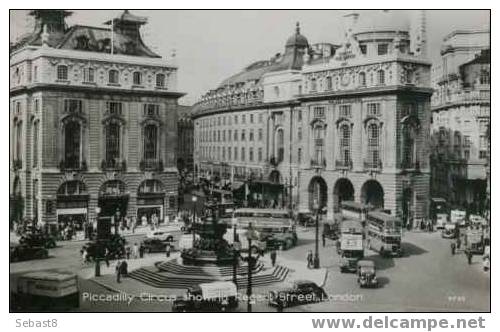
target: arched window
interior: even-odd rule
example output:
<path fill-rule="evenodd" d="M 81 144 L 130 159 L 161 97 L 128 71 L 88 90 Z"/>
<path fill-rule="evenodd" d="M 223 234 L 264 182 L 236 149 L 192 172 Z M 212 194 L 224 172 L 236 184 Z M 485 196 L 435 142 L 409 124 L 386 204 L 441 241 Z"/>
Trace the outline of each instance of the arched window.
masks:
<path fill-rule="evenodd" d="M 39 122 L 38 120 L 33 122 L 33 148 L 32 165 L 33 167 L 37 167 L 38 165 L 38 152 L 39 132 Z"/>
<path fill-rule="evenodd" d="M 282 162 L 284 159 L 284 136 L 283 129 L 278 129 L 276 132 L 276 148 L 275 153 L 276 151 L 277 162 Z"/>
<path fill-rule="evenodd" d="M 366 86 L 366 74 L 364 72 L 360 72 L 362 73 L 359 73 L 358 79 L 360 87 L 361 86 Z"/>
<path fill-rule="evenodd" d="M 414 123 L 410 122 L 411 121 L 406 121 L 402 127 L 402 168 L 415 168 L 417 160 L 416 159 L 416 139 L 417 129 Z"/>
<path fill-rule="evenodd" d="M 385 74 L 384 70 L 379 70 L 377 73 L 378 80 L 378 84 L 380 85 L 384 85 L 385 83 Z"/>
<path fill-rule="evenodd" d="M 80 168 L 81 148 L 81 126 L 79 122 L 75 121 L 71 121 L 65 125 L 64 130 L 64 168 Z"/>
<path fill-rule="evenodd" d="M 317 124 L 313 129 L 314 145 L 314 149 L 313 164 L 318 165 L 316 166 L 324 165 L 326 161 L 325 159 L 324 152 L 324 145 L 325 129 L 323 125 L 319 124 Z"/>
<path fill-rule="evenodd" d="M 118 165 L 120 157 L 120 142 L 121 134 L 120 136 L 121 127 L 119 123 L 111 122 L 105 126 L 105 158 L 106 164 L 110 167 L 114 167 Z"/>
<path fill-rule="evenodd" d="M 141 85 L 142 83 L 142 76 L 140 72 L 134 72 L 133 75 L 133 85 Z"/>
<path fill-rule="evenodd" d="M 342 125 L 341 126 L 339 131 L 340 133 L 340 161 L 343 167 L 344 166 L 349 166 L 351 162 L 351 133 L 350 126 L 346 123 Z"/>
<path fill-rule="evenodd" d="M 119 82 L 119 74 L 118 70 L 113 69 L 109 71 L 108 83 L 113 84 L 118 84 Z"/>
<path fill-rule="evenodd" d="M 57 192 L 57 195 L 67 196 L 68 195 L 83 195 L 88 193 L 85 185 L 82 181 L 76 180 L 70 180 L 72 181 L 67 181 L 62 184 L 59 188 Z"/>
<path fill-rule="evenodd" d="M 378 123 L 370 123 L 367 128 L 368 144 L 368 157 L 367 164 L 368 162 L 368 167 L 373 168 L 378 168 L 380 161 L 380 129 Z"/>
<path fill-rule="evenodd" d="M 480 77 L 480 84 L 490 84 L 490 75 L 488 71 L 486 70 L 481 70 Z"/>
<path fill-rule="evenodd" d="M 157 74 L 156 77 L 156 87 L 165 87 L 165 75 L 163 74 Z"/>
<path fill-rule="evenodd" d="M 158 126 L 151 124 L 144 126 L 144 143 L 143 141 L 144 149 L 144 159 L 147 161 L 153 161 L 157 160 L 158 156 Z"/>
<path fill-rule="evenodd" d="M 60 80 L 68 80 L 68 67 L 65 65 L 60 65 L 58 66 L 57 67 L 57 79 Z"/>

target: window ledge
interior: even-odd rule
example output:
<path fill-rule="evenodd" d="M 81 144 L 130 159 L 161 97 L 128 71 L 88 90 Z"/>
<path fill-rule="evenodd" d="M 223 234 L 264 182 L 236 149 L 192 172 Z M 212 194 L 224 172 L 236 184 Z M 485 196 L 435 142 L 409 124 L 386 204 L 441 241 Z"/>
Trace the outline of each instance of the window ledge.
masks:
<path fill-rule="evenodd" d="M 71 83 L 70 82 L 69 80 L 56 79 L 56 83 L 67 84 Z"/>
<path fill-rule="evenodd" d="M 82 84 L 86 85 L 97 86 L 97 83 L 95 82 L 84 82 L 86 81 L 82 82 Z"/>
<path fill-rule="evenodd" d="M 143 89 L 146 88 L 142 85 L 134 85 L 136 84 L 132 85 L 133 90 L 135 88 L 139 89 Z"/>
<path fill-rule="evenodd" d="M 109 83 L 107 84 L 108 86 L 121 87 L 121 84 L 117 83 Z"/>

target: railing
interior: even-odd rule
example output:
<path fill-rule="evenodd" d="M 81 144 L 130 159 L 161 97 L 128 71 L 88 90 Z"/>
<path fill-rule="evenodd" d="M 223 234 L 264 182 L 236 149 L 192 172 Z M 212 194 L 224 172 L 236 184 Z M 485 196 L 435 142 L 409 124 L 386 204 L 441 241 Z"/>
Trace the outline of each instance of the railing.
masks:
<path fill-rule="evenodd" d="M 336 160 L 335 163 L 335 168 L 338 169 L 352 169 L 353 165 L 353 163 L 351 159 L 347 159 L 349 160 Z"/>
<path fill-rule="evenodd" d="M 313 158 L 310 163 L 312 168 L 325 168 L 326 166 L 326 159 L 324 158 Z"/>
<path fill-rule="evenodd" d="M 72 170 L 79 171 L 84 171 L 88 170 L 86 161 L 84 160 L 80 162 L 79 160 L 61 160 L 59 164 L 59 169 L 62 171 L 68 171 Z"/>
<path fill-rule="evenodd" d="M 102 160 L 101 164 L 101 168 L 103 171 L 106 170 L 116 170 L 125 171 L 126 169 L 126 162 L 125 160 L 121 160 L 116 158 L 117 159 Z"/>
<path fill-rule="evenodd" d="M 436 103 L 433 107 L 441 106 L 452 103 L 483 100 L 489 101 L 491 95 L 490 90 L 472 90 L 474 91 L 466 92 L 456 93 L 449 96 L 443 95 Z"/>
<path fill-rule="evenodd" d="M 378 171 L 382 170 L 382 162 L 379 158 L 379 160 L 364 160 L 363 165 L 365 170 L 370 171 Z"/>
<path fill-rule="evenodd" d="M 163 161 L 160 159 L 142 159 L 140 163 L 140 170 L 143 171 L 147 171 L 145 170 L 152 171 L 163 171 L 164 167 L 163 166 Z"/>

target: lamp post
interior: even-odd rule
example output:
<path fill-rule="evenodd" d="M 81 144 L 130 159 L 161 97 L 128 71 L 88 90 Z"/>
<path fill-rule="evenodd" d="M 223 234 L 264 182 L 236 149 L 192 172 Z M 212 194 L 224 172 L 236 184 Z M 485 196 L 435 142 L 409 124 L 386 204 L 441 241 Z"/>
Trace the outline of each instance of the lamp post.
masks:
<path fill-rule="evenodd" d="M 196 208 L 197 196 L 193 195 L 192 197 L 193 209 L 193 219 L 191 227 L 192 232 L 193 236 L 193 243 L 192 245 L 194 249 L 195 241 L 195 231 L 196 213 Z"/>
<path fill-rule="evenodd" d="M 247 312 L 252 312 L 252 274 L 254 263 L 259 257 L 252 257 L 252 240 L 258 239 L 258 236 L 252 226 L 252 223 L 249 223 L 247 234 L 248 246 L 248 255 L 247 259 L 248 263 L 247 280 Z"/>
<path fill-rule="evenodd" d="M 315 235 L 315 250 L 313 262 L 313 266 L 316 270 L 320 268 L 319 249 L 319 213 L 320 211 L 318 202 L 315 199 L 314 204 L 314 208 L 316 211 Z"/>
<path fill-rule="evenodd" d="M 100 270 L 100 257 L 95 257 L 95 277 L 99 277 L 101 275 Z M 98 225 L 99 225 L 99 216 L 101 209 L 100 207 L 96 207 L 95 210 L 96 214 L 96 218 L 97 224 Z M 99 232 L 99 226 L 97 228 L 96 232 Z M 99 239 L 100 236 L 98 234 L 97 238 Z"/>

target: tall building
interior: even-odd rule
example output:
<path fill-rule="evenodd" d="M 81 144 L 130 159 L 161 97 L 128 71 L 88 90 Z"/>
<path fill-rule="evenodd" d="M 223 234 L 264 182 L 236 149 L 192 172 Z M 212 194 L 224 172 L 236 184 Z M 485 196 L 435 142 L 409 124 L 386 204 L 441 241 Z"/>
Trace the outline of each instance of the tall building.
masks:
<path fill-rule="evenodd" d="M 18 220 L 26 216 L 54 228 L 70 221 L 79 226 L 85 219 L 92 220 L 99 212 L 101 217 L 148 215 L 155 213 L 161 218 L 177 211 L 177 171 L 176 167 L 177 101 L 183 94 L 177 91 L 177 68 L 148 48 L 141 38 L 140 29 L 148 20 L 125 11 L 122 15 L 107 22 L 108 28 L 77 25 L 68 28 L 64 19 L 72 12 L 61 10 L 34 10 L 30 12 L 35 21 L 34 31 L 12 46 L 10 56 L 10 126 L 11 130 L 10 167 L 11 218 Z"/>
<path fill-rule="evenodd" d="M 447 199 L 452 206 L 466 209 L 470 212 L 479 213 L 484 212 L 487 190 L 488 171 L 487 167 L 489 138 L 488 129 L 490 125 L 490 35 L 488 30 L 475 30 L 473 31 L 454 31 L 444 38 L 441 54 L 441 62 L 433 71 L 433 82 L 435 93 L 432 98 L 432 110 L 433 114 L 432 123 L 432 194 Z"/>
<path fill-rule="evenodd" d="M 271 202 L 303 210 L 312 210 L 316 204 L 325 208 L 330 220 L 342 200 L 354 200 L 383 208 L 406 219 L 426 217 L 429 195 L 429 152 L 430 100 L 432 92 L 430 81 L 430 64 L 426 57 L 425 25 L 425 12 L 419 12 L 415 21 L 405 14 L 386 11 L 374 11 L 366 14 L 353 13 L 346 16 L 345 36 L 340 46 L 327 43 L 310 44 L 298 29 L 286 42 L 284 54 L 278 54 L 269 60 L 256 62 L 223 82 L 219 87 L 207 93 L 195 107 L 195 167 L 200 177 L 206 177 L 217 182 L 225 179 L 243 192 L 243 199 L 248 204 L 267 205 Z M 412 39 L 419 40 L 417 45 L 412 44 Z M 412 32 L 418 33 L 418 38 L 413 38 Z"/>

